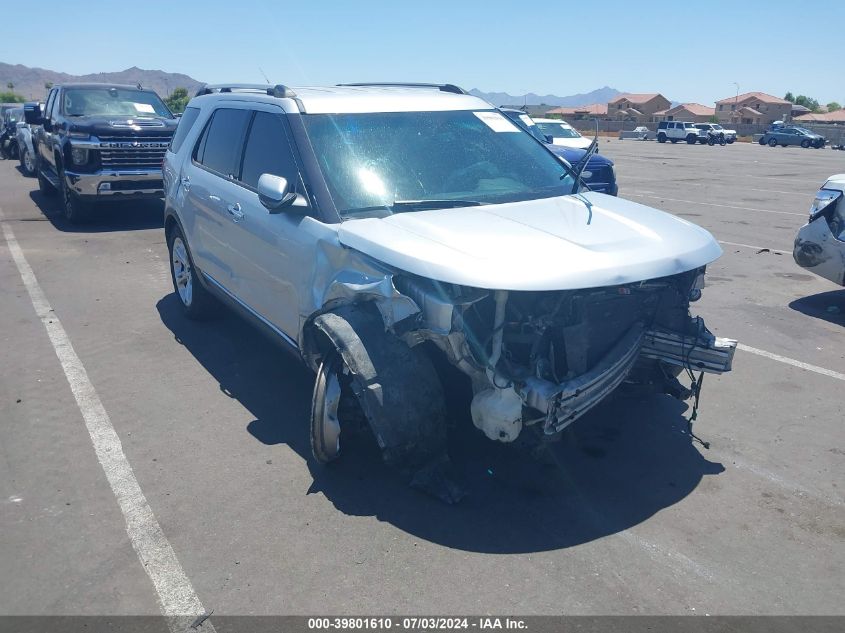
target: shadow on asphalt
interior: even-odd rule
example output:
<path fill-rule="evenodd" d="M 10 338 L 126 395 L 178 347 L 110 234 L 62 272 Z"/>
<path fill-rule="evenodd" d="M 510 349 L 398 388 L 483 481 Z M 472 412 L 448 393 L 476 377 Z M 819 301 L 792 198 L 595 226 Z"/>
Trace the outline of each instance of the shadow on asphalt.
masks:
<path fill-rule="evenodd" d="M 534 459 L 525 448 L 489 442 L 466 420 L 461 420 L 464 431 L 452 433 L 450 453 L 454 464 L 464 478 L 470 496 L 452 507 L 406 486 L 395 473 L 382 464 L 374 443 L 363 433 L 344 443 L 343 458 L 326 467 L 311 457 L 308 425 L 313 375 L 289 353 L 269 343 L 260 332 L 224 308 L 219 319 L 200 323 L 188 321 L 182 314 L 178 298 L 172 293 L 156 304 L 163 323 L 218 382 L 222 391 L 242 404 L 255 418 L 245 430 L 265 445 L 286 444 L 307 461 L 314 479 L 306 494 L 322 493 L 342 513 L 357 516 L 374 516 L 420 538 L 460 550 L 494 553 L 520 553 L 566 548 L 623 531 L 685 498 L 705 476 L 724 472 L 723 465 L 706 460 L 688 437 L 683 404 L 663 395 L 637 400 L 617 399 L 600 406 L 568 429 L 560 442 L 549 445 L 545 460 Z M 706 409 L 697 434 L 707 436 Z"/>
<path fill-rule="evenodd" d="M 76 233 L 96 233 L 141 230 L 163 228 L 163 200 L 144 200 L 117 202 L 107 202 L 93 206 L 90 217 L 85 223 L 71 224 L 62 215 L 59 195 L 45 196 L 37 188 L 29 193 L 31 199 L 45 217 L 58 231 Z"/>
<path fill-rule="evenodd" d="M 804 297 L 793 301 L 788 305 L 792 309 L 808 316 L 824 320 L 837 325 L 845 326 L 845 290 L 835 290 Z"/>

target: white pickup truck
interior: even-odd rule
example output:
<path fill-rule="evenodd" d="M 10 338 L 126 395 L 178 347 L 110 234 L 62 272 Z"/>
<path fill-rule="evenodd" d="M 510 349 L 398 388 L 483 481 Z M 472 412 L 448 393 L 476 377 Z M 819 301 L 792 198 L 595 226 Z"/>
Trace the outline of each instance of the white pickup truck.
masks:
<path fill-rule="evenodd" d="M 712 123 L 699 123 L 694 125 L 699 131 L 700 140 L 702 144 L 707 142 L 709 134 L 717 138 L 724 138 L 727 144 L 735 143 L 737 136 L 736 130 L 728 129 L 723 128 L 721 125 Z"/>

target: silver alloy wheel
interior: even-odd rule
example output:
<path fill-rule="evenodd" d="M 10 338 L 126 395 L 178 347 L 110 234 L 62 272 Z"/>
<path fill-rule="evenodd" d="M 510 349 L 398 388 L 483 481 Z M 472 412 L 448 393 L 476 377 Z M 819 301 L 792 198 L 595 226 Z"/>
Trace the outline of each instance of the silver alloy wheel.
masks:
<path fill-rule="evenodd" d="M 24 166 L 29 175 L 35 172 L 35 163 L 33 158 L 30 152 L 26 148 L 23 151 L 23 158 Z"/>
<path fill-rule="evenodd" d="M 322 416 L 321 425 L 323 449 L 329 455 L 336 456 L 340 451 L 340 423 L 338 415 L 338 411 L 341 398 L 341 387 L 337 371 L 328 371 L 325 377 L 324 404 L 322 408 Z"/>
<path fill-rule="evenodd" d="M 339 417 L 339 411 L 342 394 L 340 376 L 343 366 L 342 360 L 336 355 L 325 360 L 318 369 L 312 405 L 311 430 L 312 451 L 316 459 L 322 463 L 327 463 L 336 459 L 340 453 L 340 443 L 341 427 Z"/>
<path fill-rule="evenodd" d="M 181 237 L 177 237 L 173 239 L 172 249 L 171 262 L 174 281 L 181 300 L 186 307 L 191 305 L 192 299 L 192 271 L 186 247 Z"/>

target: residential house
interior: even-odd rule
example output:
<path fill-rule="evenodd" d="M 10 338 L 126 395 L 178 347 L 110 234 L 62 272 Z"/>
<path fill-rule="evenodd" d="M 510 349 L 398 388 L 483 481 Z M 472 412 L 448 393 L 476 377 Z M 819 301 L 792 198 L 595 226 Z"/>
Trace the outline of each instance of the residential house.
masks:
<path fill-rule="evenodd" d="M 603 119 L 607 117 L 607 104 L 592 104 L 573 107 L 560 107 L 552 109 L 546 112 L 545 116 L 556 118 L 563 118 L 572 120 Z"/>
<path fill-rule="evenodd" d="M 657 122 L 664 121 L 678 121 L 700 123 L 706 123 L 715 115 L 715 109 L 698 103 L 685 103 L 668 109 L 655 112 L 653 116 L 653 121 Z"/>
<path fill-rule="evenodd" d="M 845 109 L 841 109 L 830 112 L 820 113 L 810 113 L 794 118 L 794 123 L 828 123 L 845 124 Z"/>
<path fill-rule="evenodd" d="M 750 92 L 716 101 L 715 113 L 721 123 L 734 124 L 744 124 L 767 125 L 777 121 L 788 121 L 791 117 L 793 104 L 786 100 L 761 92 Z"/>
<path fill-rule="evenodd" d="M 654 113 L 671 107 L 671 102 L 662 95 L 657 93 L 649 93 L 645 94 L 621 94 L 607 103 L 608 119 L 646 123 L 654 120 Z"/>

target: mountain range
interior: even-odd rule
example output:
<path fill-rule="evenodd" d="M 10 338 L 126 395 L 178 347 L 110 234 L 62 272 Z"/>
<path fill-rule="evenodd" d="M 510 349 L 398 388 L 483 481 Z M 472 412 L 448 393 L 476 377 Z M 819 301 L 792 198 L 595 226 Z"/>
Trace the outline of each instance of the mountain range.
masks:
<path fill-rule="evenodd" d="M 162 96 L 166 96 L 176 88 L 181 87 L 187 89 L 191 96 L 204 84 L 187 75 L 178 73 L 170 73 L 160 70 L 150 70 L 132 67 L 122 71 L 81 75 L 75 75 L 38 68 L 32 68 L 22 65 L 12 65 L 0 62 L 0 91 L 6 91 L 8 82 L 14 85 L 13 91 L 29 99 L 43 99 L 48 91 L 44 85 L 77 82 L 99 82 L 135 85 L 139 83 L 146 88 L 151 88 Z"/>
<path fill-rule="evenodd" d="M 76 75 L 21 65 L 13 65 L 0 62 L 0 91 L 6 90 L 9 83 L 14 85 L 14 91 L 28 99 L 44 99 L 47 91 L 44 85 L 75 82 L 96 82 L 117 83 L 134 85 L 140 83 L 143 87 L 151 88 L 161 95 L 166 96 L 178 87 L 186 88 L 191 96 L 205 83 L 184 74 L 132 67 L 122 71 Z M 621 92 L 606 86 L 590 92 L 566 96 L 529 94 L 521 95 L 513 95 L 503 92 L 486 92 L 476 89 L 469 90 L 471 94 L 478 96 L 495 105 L 529 105 L 576 106 L 597 103 L 605 103 Z"/>

